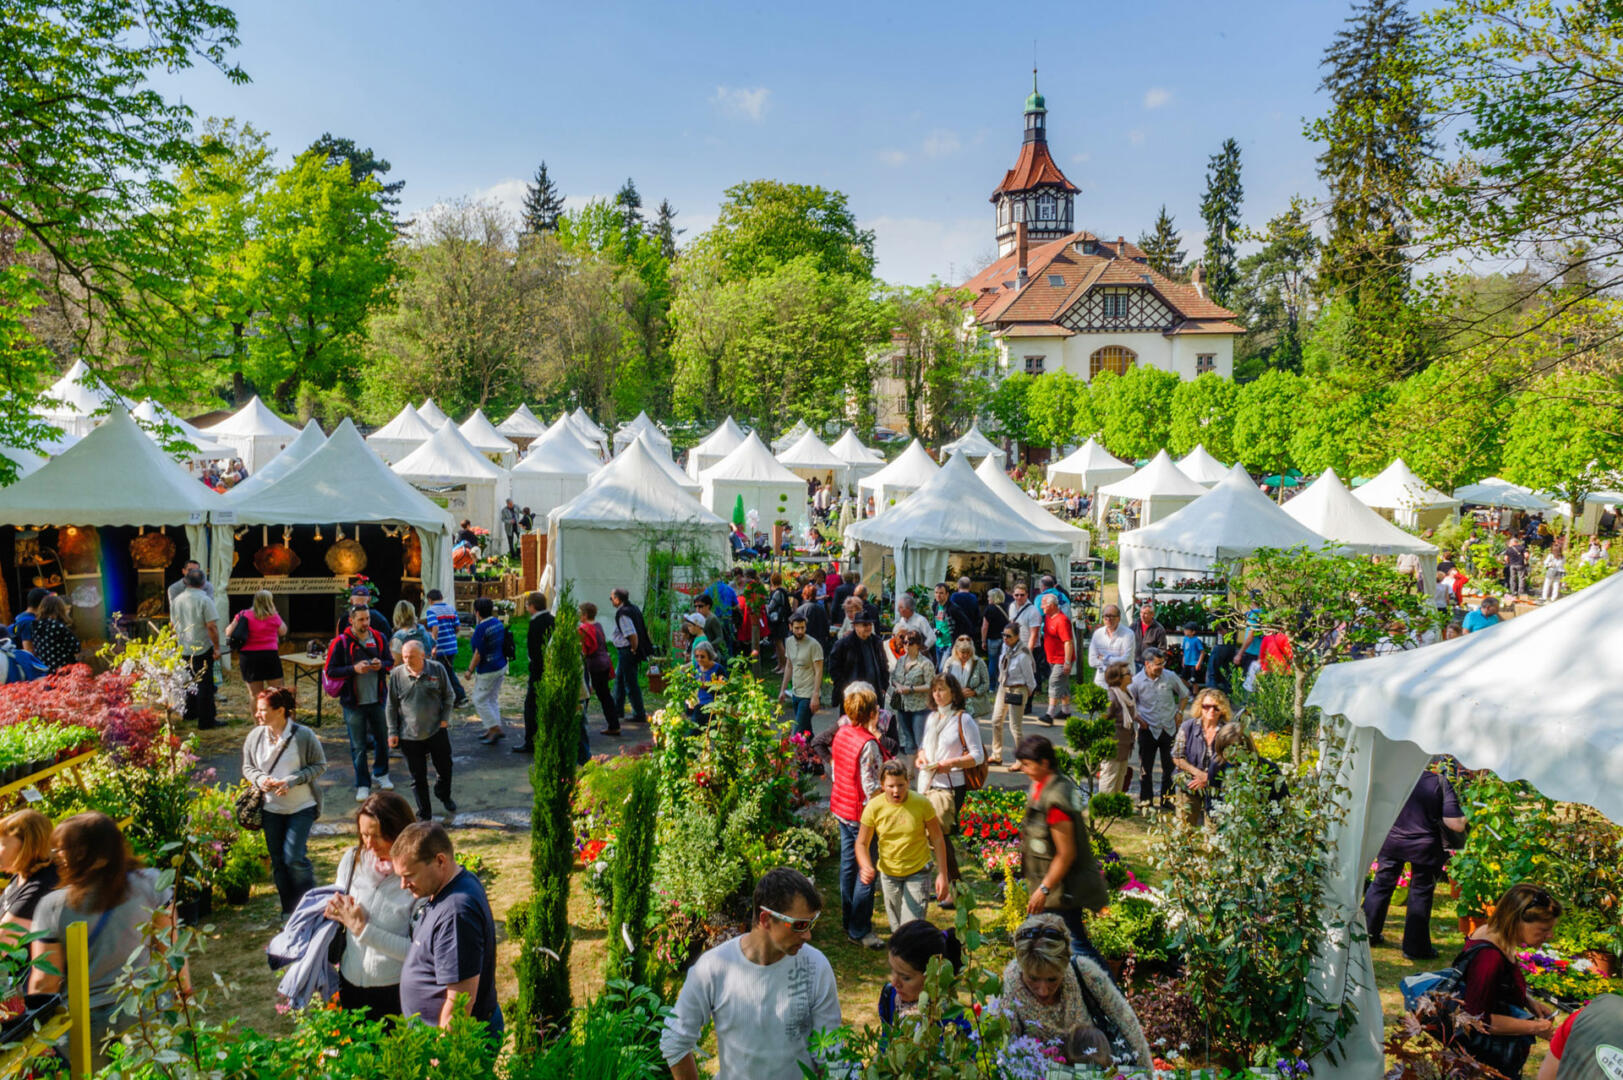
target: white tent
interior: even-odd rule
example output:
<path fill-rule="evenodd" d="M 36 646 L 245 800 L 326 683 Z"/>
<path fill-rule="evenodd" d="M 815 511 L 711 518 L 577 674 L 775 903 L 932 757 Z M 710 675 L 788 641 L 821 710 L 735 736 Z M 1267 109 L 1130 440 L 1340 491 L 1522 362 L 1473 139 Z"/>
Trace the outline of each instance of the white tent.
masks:
<path fill-rule="evenodd" d="M 430 397 L 416 410 L 421 418 L 432 429 L 436 430 L 450 419 L 449 417 Z"/>
<path fill-rule="evenodd" d="M 194 449 L 173 451 L 170 455 L 180 462 L 227 459 L 238 456 L 234 447 L 215 441 L 159 403 L 147 398 L 131 411 L 132 417 L 140 423 L 148 436 L 161 445 L 164 441 L 189 443 Z M 154 428 L 166 424 L 178 429 L 178 434 L 171 434 L 166 441 Z"/>
<path fill-rule="evenodd" d="M 1091 436 L 1083 445 L 1059 461 L 1048 465 L 1046 474 L 1049 484 L 1086 493 L 1106 484 L 1132 476 L 1134 472 L 1133 466 L 1114 457 Z"/>
<path fill-rule="evenodd" d="M 565 412 L 549 426 L 541 438 L 562 434 L 573 439 L 593 456 L 601 467 L 605 457 L 602 443 L 581 426 L 572 414 Z"/>
<path fill-rule="evenodd" d="M 1326 546 L 1325 539 L 1291 517 L 1260 492 L 1243 469 L 1236 465 L 1224 480 L 1182 508 L 1151 525 L 1123 532 L 1119 536 L 1118 594 L 1124 603 L 1138 596 L 1138 590 L 1152 579 L 1150 572 L 1159 569 L 1186 573 L 1212 569 L 1220 560 L 1244 557 L 1262 548 L 1286 549 L 1301 546 L 1317 549 Z"/>
<path fill-rule="evenodd" d="M 849 428 L 829 447 L 834 455 L 844 461 L 848 467 L 845 485 L 847 490 L 854 491 L 857 481 L 882 469 L 886 463 L 883 455 L 861 443 L 853 429 Z"/>
<path fill-rule="evenodd" d="M 1349 552 L 1370 555 L 1414 554 L 1421 557 L 1422 579 L 1428 586 L 1432 582 L 1439 553 L 1435 546 L 1399 528 L 1356 499 L 1340 480 L 1334 469 L 1327 469 L 1312 484 L 1282 507 L 1284 513 Z"/>
<path fill-rule="evenodd" d="M 875 515 L 883 515 L 887 509 L 921 488 L 935 476 L 940 469 L 916 438 L 895 460 L 876 472 L 858 481 L 859 496 L 865 490 L 873 494 Z"/>
<path fill-rule="evenodd" d="M 655 450 L 662 450 L 666 458 L 672 458 L 672 446 L 669 438 L 645 412 L 639 412 L 638 416 L 617 430 L 613 438 L 613 449 L 616 454 L 620 453 L 632 443 L 639 435 L 646 434 Z"/>
<path fill-rule="evenodd" d="M 39 440 L 35 447 L 37 452 L 48 457 L 55 457 L 80 441 L 81 436 L 75 435 L 64 431 L 60 434 Z"/>
<path fill-rule="evenodd" d="M 798 420 L 791 428 L 772 441 L 772 450 L 774 454 L 779 453 L 793 444 L 810 429 L 804 420 Z"/>
<path fill-rule="evenodd" d="M 573 413 L 566 412 L 552 425 L 553 429 L 562 425 L 577 436 L 598 458 L 600 463 L 608 458 L 608 441 L 605 436 L 599 434 L 600 430 L 579 410 Z"/>
<path fill-rule="evenodd" d="M 956 454 L 905 500 L 882 515 L 853 523 L 846 535 L 859 543 L 863 572 L 873 590 L 877 585 L 883 549 L 889 549 L 895 565 L 897 594 L 917 584 L 933 585 L 945 579 L 952 553 L 1001 553 L 1048 557 L 1058 570 L 1068 567 L 1070 544 L 1011 513 L 1009 507 L 979 478 L 963 454 Z"/>
<path fill-rule="evenodd" d="M 699 479 L 703 471 L 719 463 L 744 441 L 744 432 L 730 415 L 711 432 L 688 452 L 686 471 L 692 479 Z"/>
<path fill-rule="evenodd" d="M 803 480 L 810 479 L 825 481 L 831 477 L 839 490 L 848 488 L 851 465 L 839 456 L 812 431 L 808 430 L 797 440 L 776 455 L 778 461 Z M 878 465 L 869 471 L 877 471 Z"/>
<path fill-rule="evenodd" d="M 65 374 L 45 392 L 45 396 L 54 400 L 40 410 L 40 416 L 48 422 L 63 429 L 67 434 L 83 437 L 97 424 L 95 413 L 109 402 L 122 402 L 121 397 L 100 383 L 91 381 L 91 371 L 83 360 L 76 360 Z"/>
<path fill-rule="evenodd" d="M 977 460 L 1000 453 L 1000 448 L 979 431 L 977 423 L 972 423 L 970 429 L 960 438 L 942 446 L 940 451 L 943 456 L 949 457 L 954 453 L 961 452 L 972 460 Z"/>
<path fill-rule="evenodd" d="M 1354 496 L 1361 502 L 1392 517 L 1398 524 L 1413 527 L 1432 527 L 1443 523 L 1456 514 L 1460 500 L 1429 486 L 1411 470 L 1400 457 L 1379 474 L 1353 491 Z"/>
<path fill-rule="evenodd" d="M 311 419 L 294 440 L 264 467 L 227 491 L 225 497 L 228 503 L 237 503 L 266 487 L 288 473 L 318 450 L 326 442 L 326 437 L 315 420 Z"/>
<path fill-rule="evenodd" d="M 603 611 L 610 611 L 610 590 L 623 586 L 639 604 L 645 601 L 650 555 L 655 550 L 669 550 L 681 557 L 695 556 L 700 564 L 693 569 L 695 580 L 706 581 L 731 563 L 728 525 L 674 485 L 646 441 L 635 439 L 600 472 L 579 496 L 552 511 L 548 519 L 548 569 L 545 588 L 554 594 L 562 585 L 570 586 L 575 603 L 591 600 Z"/>
<path fill-rule="evenodd" d="M 13 462 L 16 467 L 18 479 L 26 476 L 37 470 L 46 463 L 47 458 L 24 449 L 4 445 L 0 445 L 0 454 Z"/>
<path fill-rule="evenodd" d="M 607 441 L 607 432 L 593 421 L 582 407 L 577 406 L 575 410 L 569 414 L 571 418 L 585 433 L 602 444 Z"/>
<path fill-rule="evenodd" d="M 534 414 L 526 404 L 521 403 L 506 419 L 496 426 L 497 432 L 512 440 L 532 440 L 538 438 L 548 430 L 548 425 Z"/>
<path fill-rule="evenodd" d="M 742 497 L 746 512 L 756 509 L 761 527 L 769 527 L 780 519 L 792 525 L 806 517 L 806 484 L 800 477 L 778 462 L 753 431 L 720 462 L 700 474 L 702 489 L 701 502 L 721 518 L 731 521 L 736 500 Z"/>
<path fill-rule="evenodd" d="M 1221 463 L 1206 450 L 1203 444 L 1199 444 L 1186 455 L 1175 463 L 1186 476 L 1207 487 L 1211 487 L 1222 480 L 1228 473 L 1229 467 Z"/>
<path fill-rule="evenodd" d="M 700 496 L 702 489 L 701 482 L 689 476 L 680 469 L 671 458 L 669 451 L 671 445 L 667 439 L 662 444 L 646 431 L 636 437 L 633 442 L 641 441 L 647 448 L 650 455 L 659 467 L 670 479 L 673 484 L 696 498 Z"/>
<path fill-rule="evenodd" d="M 1452 497 L 1463 504 L 1505 508 L 1533 513 L 1553 513 L 1557 504 L 1536 494 L 1530 489 L 1496 477 L 1490 477 L 1477 483 L 1457 488 Z"/>
<path fill-rule="evenodd" d="M 1095 507 L 1097 520 L 1104 521 L 1110 498 L 1139 501 L 1140 505 L 1139 526 L 1146 526 L 1167 518 L 1172 513 L 1207 493 L 1207 488 L 1184 474 L 1163 448 L 1141 469 L 1124 479 L 1099 487 Z"/>
<path fill-rule="evenodd" d="M 471 446 L 501 468 L 510 469 L 517 461 L 517 446 L 498 431 L 480 408 L 473 413 L 458 429 Z"/>
<path fill-rule="evenodd" d="M 475 526 L 488 529 L 493 537 L 501 535 L 499 512 L 503 502 L 508 497 L 510 483 L 508 471 L 494 464 L 474 447 L 454 424 L 447 423 L 413 452 L 391 466 L 393 471 L 413 486 L 438 501 L 444 498 L 447 511 L 459 521 L 466 518 Z"/>
<path fill-rule="evenodd" d="M 210 516 L 226 507 L 222 499 L 165 454 L 121 406 L 113 405 L 105 421 L 71 447 L 29 475 L 0 490 L 0 524 L 19 526 L 109 526 L 184 527 L 191 556 L 204 564 L 217 587 L 229 576 L 232 546 L 230 525 L 210 525 Z"/>
<path fill-rule="evenodd" d="M 235 414 L 203 430 L 207 438 L 234 448 L 251 475 L 264 467 L 298 437 L 300 430 L 275 414 L 256 395 Z"/>
<path fill-rule="evenodd" d="M 1332 665 L 1321 672 L 1307 701 L 1328 716 L 1346 717 L 1350 749 L 1339 767 L 1348 809 L 1331 827 L 1331 857 L 1326 870 L 1329 917 L 1355 924 L 1368 868 L 1431 754 L 1454 753 L 1468 769 L 1491 769 L 1506 779 L 1524 779 L 1553 799 L 1589 804 L 1615 822 L 1623 819 L 1623 731 L 1615 691 L 1623 682 L 1623 655 L 1615 648 L 1623 599 L 1623 575 L 1614 575 L 1571 597 L 1523 615 L 1490 630 L 1413 650 Z M 1315 1060 L 1315 1076 L 1360 1079 L 1381 1074 L 1383 1024 L 1368 942 L 1335 936 L 1314 972 L 1321 988 L 1339 1000 L 1349 979 L 1356 983 L 1357 1022 L 1334 1066 Z"/>
<path fill-rule="evenodd" d="M 402 459 L 434 435 L 436 428 L 428 423 L 409 403 L 390 421 L 366 437 L 366 444 L 386 463 L 391 464 Z"/>
<path fill-rule="evenodd" d="M 351 420 L 345 419 L 319 448 L 274 482 L 234 504 L 236 523 L 243 525 L 408 525 L 416 530 L 422 545 L 422 583 L 424 590 L 439 588 L 448 598 L 454 594 L 450 551 L 453 522 L 448 513 L 393 472 L 363 441 Z M 231 552 L 227 543 L 226 564 L 229 569 Z M 226 579 L 215 577 L 217 590 Z"/>
<path fill-rule="evenodd" d="M 533 443 L 511 473 L 511 495 L 519 507 L 529 507 L 540 520 L 544 520 L 553 508 L 562 505 L 581 493 L 594 475 L 604 467 L 594 451 L 587 447 L 578 429 L 567 422 L 567 415 Z"/>
<path fill-rule="evenodd" d="M 1000 500 L 1024 520 L 1048 534 L 1068 543 L 1072 558 L 1086 558 L 1090 549 L 1091 535 L 1086 529 L 1079 528 L 1056 516 L 1033 499 L 1006 474 L 997 455 L 988 455 L 976 469 L 976 473 Z M 1057 576 L 1063 579 L 1067 576 L 1063 573 Z"/>

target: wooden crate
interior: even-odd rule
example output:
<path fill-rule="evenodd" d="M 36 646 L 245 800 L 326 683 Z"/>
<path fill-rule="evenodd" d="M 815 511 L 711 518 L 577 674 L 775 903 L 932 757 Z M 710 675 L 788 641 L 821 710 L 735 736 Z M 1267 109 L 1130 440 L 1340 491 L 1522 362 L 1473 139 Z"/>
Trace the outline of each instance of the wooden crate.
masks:
<path fill-rule="evenodd" d="M 477 593 L 476 583 L 472 580 L 457 579 L 454 584 L 455 599 L 458 604 L 469 602 L 476 597 Z"/>

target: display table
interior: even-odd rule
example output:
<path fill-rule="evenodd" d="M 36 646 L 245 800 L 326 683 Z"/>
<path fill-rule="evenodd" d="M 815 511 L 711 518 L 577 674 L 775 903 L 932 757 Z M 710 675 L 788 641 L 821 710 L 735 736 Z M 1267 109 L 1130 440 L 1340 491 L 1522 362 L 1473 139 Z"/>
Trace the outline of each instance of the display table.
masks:
<path fill-rule="evenodd" d="M 325 655 L 311 656 L 305 653 L 284 653 L 279 657 L 284 665 L 292 665 L 292 675 L 290 682 L 296 698 L 300 681 L 312 681 L 315 687 L 316 703 L 312 727 L 322 726 L 322 709 L 323 699 L 326 695 L 322 683 L 322 674 L 325 664 Z"/>

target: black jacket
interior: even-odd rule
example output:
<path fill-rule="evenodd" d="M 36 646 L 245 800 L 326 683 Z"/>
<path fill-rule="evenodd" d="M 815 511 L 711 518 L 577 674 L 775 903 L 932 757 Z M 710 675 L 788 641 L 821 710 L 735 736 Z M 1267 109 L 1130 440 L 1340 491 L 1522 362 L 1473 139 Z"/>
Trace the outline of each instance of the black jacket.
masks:
<path fill-rule="evenodd" d="M 544 670 L 545 660 L 545 651 L 555 625 L 555 618 L 551 612 L 542 612 L 530 618 L 526 639 L 526 648 L 529 667 L 529 680 L 532 682 L 539 678 Z"/>
<path fill-rule="evenodd" d="M 813 600 L 804 603 L 795 611 L 791 619 L 804 619 L 807 624 L 807 635 L 820 644 L 826 646 L 829 640 L 829 629 L 830 625 L 828 613 L 821 603 Z"/>
<path fill-rule="evenodd" d="M 870 682 L 883 703 L 888 685 L 889 667 L 884 652 L 883 640 L 875 633 L 864 640 L 853 631 L 840 638 L 834 645 L 829 657 L 828 667 L 834 690 L 833 702 L 837 708 L 841 706 L 846 687 L 852 682 L 860 681 Z"/>
<path fill-rule="evenodd" d="M 363 660 L 378 659 L 383 662 L 379 673 L 379 704 L 386 702 L 388 675 L 394 665 L 388 641 L 377 629 L 368 628 L 372 641 L 364 643 L 358 640 L 347 630 L 334 638 L 329 647 L 325 665 L 326 677 L 343 681 L 344 685 L 340 697 L 342 704 L 355 705 L 354 681 L 356 664 Z"/>

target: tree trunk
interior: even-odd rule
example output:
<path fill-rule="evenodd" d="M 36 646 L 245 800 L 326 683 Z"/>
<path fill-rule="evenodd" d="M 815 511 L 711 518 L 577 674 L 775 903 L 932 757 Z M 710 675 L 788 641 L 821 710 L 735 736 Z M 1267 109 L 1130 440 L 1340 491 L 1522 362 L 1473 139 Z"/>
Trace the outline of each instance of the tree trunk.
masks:
<path fill-rule="evenodd" d="M 1295 668 L 1293 674 L 1292 762 L 1294 767 L 1299 770 L 1302 763 L 1302 741 L 1305 713 L 1306 671 L 1301 668 Z"/>

